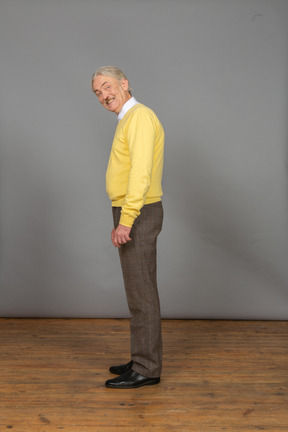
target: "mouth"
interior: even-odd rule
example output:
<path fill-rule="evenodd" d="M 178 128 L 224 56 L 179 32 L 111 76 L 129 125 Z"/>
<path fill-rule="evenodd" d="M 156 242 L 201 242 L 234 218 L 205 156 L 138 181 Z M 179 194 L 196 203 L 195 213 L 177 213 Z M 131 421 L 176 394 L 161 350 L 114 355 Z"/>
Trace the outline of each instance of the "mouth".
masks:
<path fill-rule="evenodd" d="M 106 100 L 106 105 L 110 106 L 109 105 L 116 99 L 114 98 L 110 98 L 112 99 Z"/>

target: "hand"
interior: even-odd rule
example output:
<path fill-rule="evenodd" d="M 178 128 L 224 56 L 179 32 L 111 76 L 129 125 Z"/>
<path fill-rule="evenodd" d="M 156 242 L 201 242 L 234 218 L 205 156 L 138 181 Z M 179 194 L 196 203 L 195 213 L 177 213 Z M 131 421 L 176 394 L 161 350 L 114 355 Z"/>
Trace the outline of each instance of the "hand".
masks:
<path fill-rule="evenodd" d="M 117 228 L 118 229 L 113 228 L 111 234 L 111 238 L 112 244 L 116 247 L 120 248 L 121 246 L 122 245 L 132 240 L 131 239 L 129 236 L 131 229 L 131 227 L 127 227 L 119 224 Z"/>

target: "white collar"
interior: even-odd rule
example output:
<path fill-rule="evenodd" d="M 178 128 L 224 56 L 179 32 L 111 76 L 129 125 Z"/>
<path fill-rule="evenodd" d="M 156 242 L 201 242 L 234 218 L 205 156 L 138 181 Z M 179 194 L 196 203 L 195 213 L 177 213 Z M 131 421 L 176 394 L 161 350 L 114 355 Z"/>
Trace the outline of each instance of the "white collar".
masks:
<path fill-rule="evenodd" d="M 131 97 L 123 106 L 117 117 L 118 117 L 118 121 L 123 119 L 123 118 L 128 111 L 137 104 L 138 104 L 137 100 L 133 97 Z"/>

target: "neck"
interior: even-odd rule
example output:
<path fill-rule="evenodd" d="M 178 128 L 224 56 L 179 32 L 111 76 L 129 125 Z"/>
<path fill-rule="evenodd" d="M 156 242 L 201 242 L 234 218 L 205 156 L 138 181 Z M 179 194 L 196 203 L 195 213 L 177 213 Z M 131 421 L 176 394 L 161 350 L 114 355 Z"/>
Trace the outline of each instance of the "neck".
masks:
<path fill-rule="evenodd" d="M 126 102 L 132 98 L 132 96 L 129 92 L 129 94 L 125 100 L 119 111 L 120 112 L 115 112 L 116 115 L 118 115 L 121 111 Z"/>

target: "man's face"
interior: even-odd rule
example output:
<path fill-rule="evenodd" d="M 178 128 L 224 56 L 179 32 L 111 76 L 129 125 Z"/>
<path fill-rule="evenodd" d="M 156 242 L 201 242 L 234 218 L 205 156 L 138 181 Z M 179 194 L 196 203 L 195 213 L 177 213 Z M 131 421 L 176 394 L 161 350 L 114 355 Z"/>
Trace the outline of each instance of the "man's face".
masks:
<path fill-rule="evenodd" d="M 128 91 L 128 80 L 124 79 L 120 81 L 114 78 L 102 75 L 100 75 L 95 77 L 92 84 L 92 88 L 98 99 L 103 106 L 108 110 L 117 114 L 120 112 L 123 106 L 131 97 L 130 93 Z"/>

